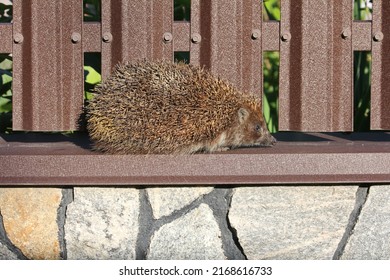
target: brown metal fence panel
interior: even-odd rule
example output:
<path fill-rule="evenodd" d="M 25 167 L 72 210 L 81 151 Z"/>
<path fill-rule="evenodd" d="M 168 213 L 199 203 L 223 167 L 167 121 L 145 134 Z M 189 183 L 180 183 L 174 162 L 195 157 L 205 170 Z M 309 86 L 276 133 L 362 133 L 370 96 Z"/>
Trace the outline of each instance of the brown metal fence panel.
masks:
<path fill-rule="evenodd" d="M 86 52 L 101 52 L 101 40 L 102 42 L 101 33 L 101 23 L 99 22 L 84 22 L 83 25 L 83 51 Z"/>
<path fill-rule="evenodd" d="M 167 0 L 154 1 L 146 0 L 131 1 L 125 0 L 106 0 L 102 2 L 102 74 L 103 78 L 107 77 L 111 71 L 113 66 L 120 62 L 131 61 L 145 58 L 158 60 L 162 59 L 173 60 L 173 0 Z"/>
<path fill-rule="evenodd" d="M 390 129 L 390 85 L 389 87 L 390 78 L 390 1 L 386 0 L 378 1 L 380 0 L 374 0 L 373 5 L 372 36 L 373 36 L 372 45 L 372 75 L 371 98 L 371 129 Z"/>
<path fill-rule="evenodd" d="M 173 60 L 173 51 L 190 51 L 190 63 L 204 66 L 244 90 L 262 95 L 262 53 L 267 50 L 280 50 L 279 117 L 279 130 L 314 131 L 353 131 L 353 50 L 372 50 L 371 129 L 390 129 L 390 93 L 387 84 L 390 79 L 390 25 L 386 23 L 390 15 L 390 1 L 374 0 L 373 22 L 352 22 L 353 0 L 330 1 L 300 0 L 282 0 L 281 22 L 262 22 L 262 1 L 191 0 L 191 22 L 173 22 L 173 0 L 150 1 L 146 0 L 102 0 L 102 23 L 83 23 L 82 0 L 50 1 L 26 0 L 14 0 L 13 24 L 0 24 L 1 52 L 13 52 L 13 130 L 48 131 L 76 130 L 83 101 L 83 52 L 102 52 L 102 78 L 107 77 L 115 64 L 124 61 L 132 61 L 144 58 Z"/>
<path fill-rule="evenodd" d="M 370 42 L 372 41 L 371 34 L 371 30 L 372 26 L 371 21 L 354 21 L 353 26 L 353 32 L 352 36 L 353 42 L 353 49 L 356 51 L 370 51 L 372 43 Z"/>
<path fill-rule="evenodd" d="M 282 0 L 281 19 L 280 80 L 280 107 L 279 130 L 316 131 L 352 131 L 352 116 L 353 101 L 352 80 L 353 75 L 352 54 L 352 1 L 348 0 L 336 1 L 322 1 Z"/>
<path fill-rule="evenodd" d="M 83 61 L 81 40 L 82 36 L 82 0 L 50 1 L 26 0 L 16 0 L 12 3 L 14 7 L 13 16 L 13 99 L 13 130 L 48 131 L 76 130 L 78 126 L 78 119 L 82 108 L 83 98 Z"/>
<path fill-rule="evenodd" d="M 174 22 L 173 27 L 173 43 L 174 51 L 185 52 L 189 52 L 190 50 L 190 23 L 185 21 L 177 21 L 179 22 Z"/>
<path fill-rule="evenodd" d="M 0 49 L 0 53 L 11 53 L 12 51 L 12 24 L 6 23 L 8 24 L 0 24 L 0 36 L 1 40 Z"/>
<path fill-rule="evenodd" d="M 191 63 L 204 66 L 219 76 L 231 82 L 243 90 L 252 92 L 260 95 L 262 91 L 262 9 L 262 5 L 261 1 L 229 1 L 219 0 L 213 1 L 191 0 L 191 48 L 190 57 Z"/>

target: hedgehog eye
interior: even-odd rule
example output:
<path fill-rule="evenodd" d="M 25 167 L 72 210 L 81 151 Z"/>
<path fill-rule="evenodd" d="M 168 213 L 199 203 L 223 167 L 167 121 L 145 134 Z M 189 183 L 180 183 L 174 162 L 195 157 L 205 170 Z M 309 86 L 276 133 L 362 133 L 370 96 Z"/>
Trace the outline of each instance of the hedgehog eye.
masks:
<path fill-rule="evenodd" d="M 255 127 L 255 131 L 259 133 L 263 132 L 262 131 L 261 125 L 260 124 L 256 124 Z"/>

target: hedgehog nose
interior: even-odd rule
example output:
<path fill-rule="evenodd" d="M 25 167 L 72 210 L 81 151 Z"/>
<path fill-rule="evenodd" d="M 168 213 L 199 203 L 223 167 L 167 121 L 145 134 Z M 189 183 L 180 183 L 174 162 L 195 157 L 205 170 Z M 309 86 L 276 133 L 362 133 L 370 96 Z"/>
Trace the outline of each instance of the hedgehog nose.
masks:
<path fill-rule="evenodd" d="M 275 145 L 277 141 L 276 138 L 274 138 L 271 134 L 270 137 L 271 138 L 270 141 L 270 145 L 273 146 Z"/>

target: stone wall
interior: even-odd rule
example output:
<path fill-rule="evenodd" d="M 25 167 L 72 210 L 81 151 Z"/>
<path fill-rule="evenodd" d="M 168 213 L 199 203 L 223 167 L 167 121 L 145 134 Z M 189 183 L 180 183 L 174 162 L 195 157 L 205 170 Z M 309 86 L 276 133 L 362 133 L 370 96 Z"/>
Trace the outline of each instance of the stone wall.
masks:
<path fill-rule="evenodd" d="M 390 259 L 390 186 L 290 186 L 249 187 L 244 186 L 218 187 L 197 186 L 193 187 L 161 187 L 139 188 L 112 187 L 38 188 L 0 188 L 0 259 Z"/>

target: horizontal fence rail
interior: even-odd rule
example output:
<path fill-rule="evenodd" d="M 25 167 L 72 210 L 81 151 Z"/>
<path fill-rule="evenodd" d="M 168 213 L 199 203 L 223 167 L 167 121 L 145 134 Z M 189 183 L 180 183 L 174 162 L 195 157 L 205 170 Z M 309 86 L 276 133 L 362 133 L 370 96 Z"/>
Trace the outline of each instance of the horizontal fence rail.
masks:
<path fill-rule="evenodd" d="M 30 1 L 14 0 L 13 24 L 0 24 L 0 53 L 13 53 L 13 130 L 58 131 L 77 130 L 83 103 L 83 52 L 100 52 L 102 59 L 102 77 L 107 77 L 115 64 L 121 61 L 132 61 L 144 58 L 173 60 L 174 51 L 189 51 L 191 63 L 205 66 L 218 75 L 230 81 L 242 90 L 254 92 L 261 98 L 262 88 L 262 55 L 264 51 L 274 50 L 280 53 L 279 131 L 353 131 L 353 51 L 372 51 L 371 129 L 390 129 L 390 87 L 386 85 L 390 79 L 390 24 L 390 1 L 374 0 L 372 21 L 353 21 L 353 4 L 351 0 L 324 1 L 282 0 L 281 21 L 262 21 L 262 2 L 258 1 L 191 0 L 191 22 L 173 22 L 173 0 L 152 1 L 144 0 L 102 1 L 102 22 L 83 22 L 83 5 L 81 0 L 52 1 Z"/>
<path fill-rule="evenodd" d="M 358 183 L 377 184 L 390 182 L 390 133 L 354 134 L 313 134 L 285 132 L 275 136 L 280 140 L 274 148 L 248 148 L 213 154 L 201 154 L 181 156 L 167 155 L 104 155 L 88 150 L 88 138 L 71 138 L 59 135 L 46 136 L 30 134 L 24 135 L 11 135 L 0 138 L 0 185 L 32 185 L 36 186 L 57 185 L 187 185 L 211 184 L 224 185 L 238 184 L 242 185 L 309 184 L 354 184 Z"/>

